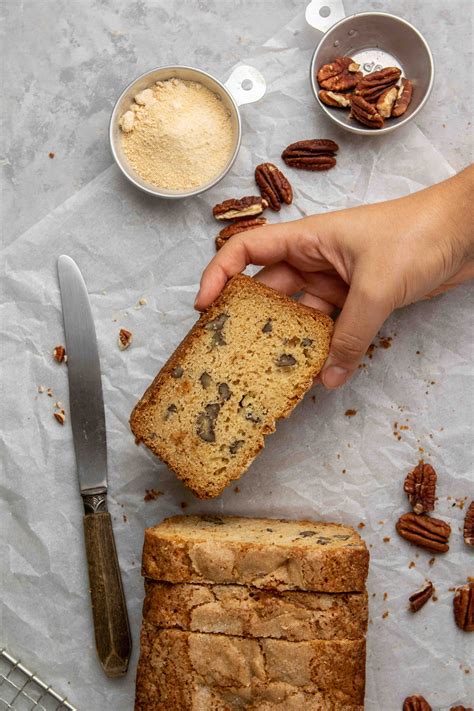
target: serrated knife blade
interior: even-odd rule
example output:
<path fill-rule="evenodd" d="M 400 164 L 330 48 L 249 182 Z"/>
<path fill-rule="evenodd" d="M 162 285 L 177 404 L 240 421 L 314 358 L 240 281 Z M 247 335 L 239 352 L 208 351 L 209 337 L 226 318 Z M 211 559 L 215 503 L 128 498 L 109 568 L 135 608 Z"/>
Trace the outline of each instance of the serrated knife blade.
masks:
<path fill-rule="evenodd" d="M 79 482 L 85 513 L 83 519 L 96 648 L 104 672 L 110 677 L 122 676 L 127 671 L 132 645 L 125 599 L 113 532 L 111 517 L 107 510 L 107 465 L 106 428 L 99 356 L 95 329 L 87 289 L 78 265 L 69 256 L 61 255 L 58 260 L 58 271 L 62 303 L 66 345 L 70 414 Z"/>

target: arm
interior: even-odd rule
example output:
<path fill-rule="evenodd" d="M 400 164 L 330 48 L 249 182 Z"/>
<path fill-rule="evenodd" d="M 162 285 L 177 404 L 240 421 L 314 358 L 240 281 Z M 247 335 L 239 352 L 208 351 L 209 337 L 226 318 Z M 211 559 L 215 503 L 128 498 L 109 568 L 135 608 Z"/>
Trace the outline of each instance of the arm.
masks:
<path fill-rule="evenodd" d="M 448 180 L 401 199 L 319 215 L 277 225 L 267 225 L 249 232 L 237 234 L 220 250 L 204 271 L 195 305 L 200 310 L 207 308 L 221 291 L 227 280 L 250 264 L 265 266 L 256 277 L 271 287 L 290 295 L 303 290 L 301 302 L 330 314 L 336 306 L 342 310 L 337 320 L 329 355 L 321 375 L 323 383 L 330 388 L 342 386 L 355 370 L 380 327 L 393 310 L 424 298 L 436 295 L 474 277 L 474 165 Z"/>

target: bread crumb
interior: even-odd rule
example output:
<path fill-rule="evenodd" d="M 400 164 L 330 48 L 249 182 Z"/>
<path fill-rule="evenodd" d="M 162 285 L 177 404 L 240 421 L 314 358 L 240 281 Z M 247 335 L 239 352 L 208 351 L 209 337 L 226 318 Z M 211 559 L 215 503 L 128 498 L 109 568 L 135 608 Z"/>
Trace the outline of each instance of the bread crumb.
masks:
<path fill-rule="evenodd" d="M 346 474 L 346 469 L 342 469 L 341 472 L 342 474 Z"/>
<path fill-rule="evenodd" d="M 123 522 L 126 523 L 127 523 L 128 519 L 126 514 L 123 514 Z"/>
<path fill-rule="evenodd" d="M 382 619 L 386 619 L 389 615 L 389 611 L 385 611 L 382 615 Z"/>
<path fill-rule="evenodd" d="M 45 392 L 45 387 L 41 385 L 39 385 L 38 387 L 37 385 L 37 389 L 38 393 L 42 393 L 41 394 Z"/>
<path fill-rule="evenodd" d="M 435 562 L 436 559 L 434 557 L 432 558 L 428 561 L 429 566 L 433 566 Z"/>
<path fill-rule="evenodd" d="M 316 402 L 316 398 L 313 394 L 311 397 L 311 399 L 313 402 L 314 403 Z"/>
<path fill-rule="evenodd" d="M 240 493 L 240 490 L 239 486 L 235 486 L 234 488 L 234 492 L 236 493 Z"/>
<path fill-rule="evenodd" d="M 358 525 L 359 530 L 360 529 L 363 529 L 365 527 L 365 523 L 361 521 Z"/>
<path fill-rule="evenodd" d="M 47 392 L 48 397 L 52 397 L 53 396 L 53 392 L 51 388 L 49 388 L 48 387 Z"/>
<path fill-rule="evenodd" d="M 390 542 L 391 539 L 390 536 L 386 536 L 383 538 L 383 542 L 387 543 Z"/>
<path fill-rule="evenodd" d="M 164 492 L 154 489 L 146 489 L 146 493 L 144 497 L 144 501 L 146 502 L 156 500 L 159 496 L 163 496 Z"/>
<path fill-rule="evenodd" d="M 180 505 L 183 510 L 187 508 L 188 506 L 187 502 L 181 502 L 181 504 Z"/>
<path fill-rule="evenodd" d="M 355 409 L 349 409 L 345 411 L 345 416 L 348 417 L 352 417 L 356 415 L 358 411 Z"/>
<path fill-rule="evenodd" d="M 409 569 L 411 569 L 415 567 L 416 567 L 416 563 L 413 561 L 411 561 L 408 566 Z"/>
<path fill-rule="evenodd" d="M 379 347 L 386 349 L 390 348 L 392 345 L 392 337 L 388 336 L 390 337 L 379 337 Z"/>
<path fill-rule="evenodd" d="M 421 353 L 421 351 L 417 350 L 416 353 L 416 355 L 420 355 Z"/>
<path fill-rule="evenodd" d="M 388 593 L 386 592 L 384 592 L 383 596 L 383 600 L 387 600 L 388 598 Z"/>
<path fill-rule="evenodd" d="M 48 153 L 48 157 L 51 159 L 54 159 L 55 155 L 55 153 L 51 151 Z"/>

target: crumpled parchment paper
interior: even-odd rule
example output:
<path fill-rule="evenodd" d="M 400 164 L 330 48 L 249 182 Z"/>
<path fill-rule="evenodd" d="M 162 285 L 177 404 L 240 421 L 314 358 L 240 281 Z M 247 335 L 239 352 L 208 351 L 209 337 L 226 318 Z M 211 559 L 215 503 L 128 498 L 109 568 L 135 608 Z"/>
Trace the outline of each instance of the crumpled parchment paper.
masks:
<path fill-rule="evenodd" d="M 294 205 L 268 217 L 274 221 L 396 197 L 449 177 L 453 171 L 414 124 L 381 138 L 357 137 L 334 128 L 314 103 L 307 74 L 316 33 L 305 26 L 302 14 L 252 58 L 242 58 L 262 71 L 269 87 L 261 103 L 242 107 L 243 141 L 239 157 L 229 177 L 208 193 L 186 201 L 168 202 L 150 198 L 130 186 L 113 165 L 4 251 L 3 366 L 8 376 L 3 392 L 1 449 L 5 466 L 2 487 L 2 624 L 4 644 L 64 693 L 80 710 L 132 709 L 143 591 L 140 562 L 144 528 L 176 513 L 214 512 L 276 517 L 307 517 L 359 525 L 371 553 L 366 709 L 396 711 L 407 694 L 423 693 L 437 710 L 455 703 L 474 703 L 472 639 L 453 625 L 451 588 L 474 572 L 473 555 L 462 542 L 463 511 L 455 505 L 457 498 L 472 496 L 473 289 L 465 286 L 442 297 L 395 312 L 381 332 L 390 348 L 377 347 L 357 376 L 338 393 L 315 387 L 289 420 L 282 422 L 235 492 L 232 486 L 217 500 L 203 503 L 193 498 L 169 470 L 142 447 L 136 448 L 127 423 L 131 408 L 197 317 L 192 307 L 201 271 L 213 254 L 217 226 L 210 208 L 224 198 L 254 193 L 253 168 L 262 160 L 280 161 L 281 149 L 292 141 L 313 137 L 334 138 L 340 145 L 337 168 L 325 174 L 288 171 L 295 191 Z M 52 362 L 51 349 L 64 340 L 55 260 L 65 252 L 78 262 L 89 290 L 101 355 L 109 453 L 109 498 L 134 640 L 134 652 L 127 678 L 112 681 L 104 678 L 95 656 L 82 528 L 82 507 L 77 484 L 68 399 L 67 367 Z M 437 513 L 453 527 L 450 553 L 435 557 L 402 541 L 393 530 L 399 514 L 410 509 L 402 490 L 404 476 L 422 456 L 433 464 L 439 475 Z M 414 616 L 407 611 L 407 599 L 427 578 L 433 581 L 438 599 Z M 134 343 L 125 353 L 116 347 L 119 327 L 133 331 Z M 58 400 L 66 407 L 66 424 L 62 428 L 51 415 Z M 154 501 L 143 501 L 147 488 L 163 492 Z M 52 389 L 52 397 L 36 391 L 39 385 Z M 354 417 L 344 416 L 348 408 L 358 411 Z"/>

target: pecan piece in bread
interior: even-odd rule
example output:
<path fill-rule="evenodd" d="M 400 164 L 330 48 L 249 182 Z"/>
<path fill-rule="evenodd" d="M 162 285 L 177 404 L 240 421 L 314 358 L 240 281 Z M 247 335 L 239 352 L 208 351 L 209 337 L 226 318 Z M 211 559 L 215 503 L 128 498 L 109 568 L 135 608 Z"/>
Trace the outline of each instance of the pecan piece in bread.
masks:
<path fill-rule="evenodd" d="M 327 139 L 311 139 L 296 142 L 286 147 L 282 154 L 282 159 L 291 167 L 307 170 L 314 171 L 328 170 L 336 165 L 335 153 L 340 149 L 334 141 Z"/>
<path fill-rule="evenodd" d="M 293 192 L 290 183 L 284 175 L 276 166 L 271 163 L 262 163 L 255 168 L 255 179 L 261 193 L 262 197 L 266 199 L 271 209 L 275 211 L 279 211 L 282 203 L 291 204 L 293 197 Z"/>
<path fill-rule="evenodd" d="M 249 219 L 242 219 L 228 225 L 219 232 L 215 240 L 216 250 L 218 250 L 234 235 L 241 232 L 251 230 L 266 224 L 266 218 L 260 217 Z"/>
<path fill-rule="evenodd" d="M 217 205 L 213 209 L 213 215 L 218 220 L 229 220 L 254 217 L 260 215 L 268 206 L 268 202 L 260 196 L 247 196 L 237 199 L 229 199 Z"/>

